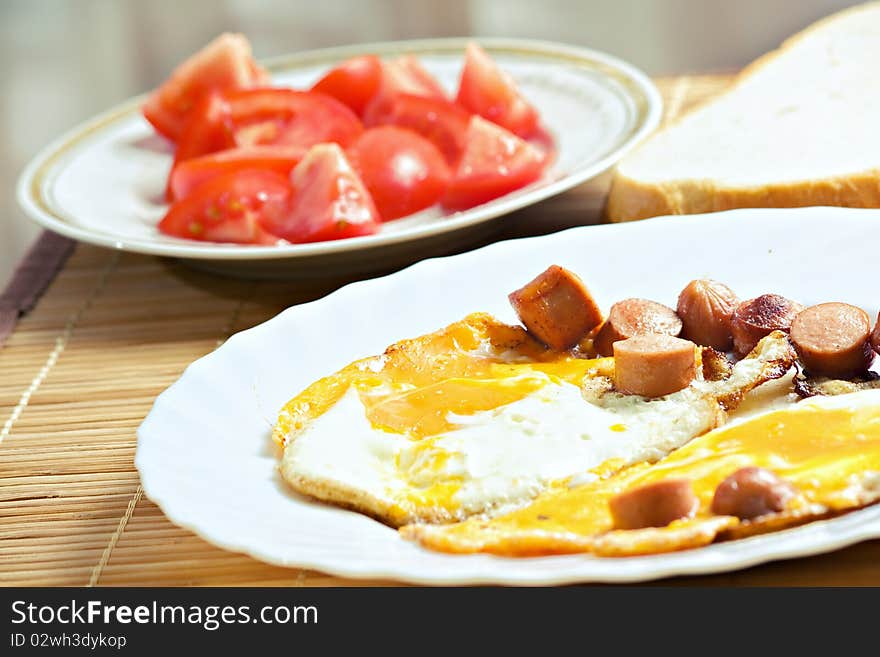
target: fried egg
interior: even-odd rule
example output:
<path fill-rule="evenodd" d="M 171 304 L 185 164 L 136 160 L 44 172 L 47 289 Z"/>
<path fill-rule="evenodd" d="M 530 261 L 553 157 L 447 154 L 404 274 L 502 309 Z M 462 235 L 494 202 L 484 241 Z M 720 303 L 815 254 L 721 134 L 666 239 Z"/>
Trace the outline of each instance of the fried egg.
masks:
<path fill-rule="evenodd" d="M 573 488 L 557 487 L 544 493 L 528 505 L 492 519 L 473 519 L 447 526 L 412 525 L 401 530 L 404 536 L 431 548 L 449 552 L 485 552 L 515 556 L 589 552 L 604 556 L 623 556 L 661 552 L 701 546 L 720 538 L 737 538 L 794 525 L 861 507 L 880 499 L 880 390 L 873 389 L 831 397 L 817 397 L 721 427 L 691 441 L 655 464 L 640 463 L 601 480 Z M 695 517 L 674 522 L 665 527 L 631 530 L 613 530 L 608 502 L 613 496 L 634 487 L 674 478 L 689 478 L 701 505 Z M 783 511 L 749 520 L 711 514 L 712 497 L 720 481 L 746 465 L 767 468 L 792 484 L 797 492 Z"/>
<path fill-rule="evenodd" d="M 613 391 L 613 358 L 590 359 L 548 350 L 520 328 L 506 325 L 485 314 L 474 314 L 440 331 L 393 345 L 383 355 L 358 361 L 307 388 L 284 407 L 275 426 L 274 438 L 284 449 L 279 471 L 296 491 L 369 514 L 393 526 L 417 522 L 444 523 L 502 513 L 529 502 L 547 490 L 587 485 L 626 467 L 657 460 L 722 423 L 752 388 L 783 375 L 792 367 L 794 353 L 783 333 L 772 334 L 747 358 L 740 361 L 724 379 L 713 381 L 699 377 L 685 390 L 652 400 Z"/>

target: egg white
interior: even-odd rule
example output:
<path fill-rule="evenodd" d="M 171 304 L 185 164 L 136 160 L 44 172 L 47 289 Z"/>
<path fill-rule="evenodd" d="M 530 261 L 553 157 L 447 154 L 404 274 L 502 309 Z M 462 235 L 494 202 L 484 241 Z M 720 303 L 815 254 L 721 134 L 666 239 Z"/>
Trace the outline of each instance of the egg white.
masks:
<path fill-rule="evenodd" d="M 661 399 L 649 401 L 637 396 L 624 396 L 603 407 L 585 400 L 580 387 L 542 374 L 528 374 L 545 378 L 544 386 L 517 401 L 489 410 L 467 415 L 447 414 L 447 421 L 455 428 L 442 434 L 417 440 L 372 426 L 356 388 L 350 388 L 326 413 L 313 420 L 285 450 L 281 464 L 281 471 L 292 476 L 339 482 L 390 505 L 414 499 L 412 493 L 429 489 L 432 485 L 446 483 L 455 486 L 451 505 L 457 518 L 491 510 L 500 511 L 533 498 L 552 482 L 584 483 L 598 476 L 591 471 L 612 460 L 624 464 L 657 459 L 717 424 L 718 407 L 706 393 L 704 381 Z M 749 416 L 790 393 L 790 379 L 787 386 L 776 387 L 777 395 L 763 395 L 750 410 Z"/>

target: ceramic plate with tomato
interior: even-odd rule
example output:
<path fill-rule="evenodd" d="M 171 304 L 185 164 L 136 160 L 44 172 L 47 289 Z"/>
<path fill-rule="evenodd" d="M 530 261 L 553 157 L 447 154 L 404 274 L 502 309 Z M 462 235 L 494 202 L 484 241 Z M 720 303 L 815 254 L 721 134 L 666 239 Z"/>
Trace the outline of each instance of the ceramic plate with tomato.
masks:
<path fill-rule="evenodd" d="M 184 115 L 170 115 L 162 105 L 150 107 L 151 126 L 140 111 L 154 96 L 136 98 L 71 131 L 47 147 L 28 166 L 19 181 L 19 200 L 30 216 L 46 227 L 79 240 L 129 251 L 191 259 L 216 269 L 249 275 L 319 275 L 381 269 L 465 246 L 496 228 L 504 215 L 557 194 L 604 172 L 659 122 L 662 101 L 650 81 L 632 66 L 596 51 L 534 41 L 481 39 L 482 52 L 512 78 L 527 104 L 509 102 L 501 114 L 493 115 L 500 92 L 484 85 L 478 75 L 461 77 L 468 39 L 446 39 L 363 45 L 302 53 L 265 62 L 274 89 L 230 93 L 221 109 L 206 98 Z M 534 150 L 520 149 L 510 163 L 514 178 L 500 181 L 483 175 L 481 167 L 514 132 L 533 143 L 551 143 L 552 159 L 536 176 Z M 396 188 L 383 164 L 397 157 L 421 162 L 432 174 L 416 191 Z M 367 54 L 395 63 L 383 78 L 419 92 L 390 95 L 380 103 L 371 81 L 371 60 Z M 346 222 L 322 219 L 334 211 L 320 190 L 345 187 Z M 340 101 L 326 103 L 295 90 L 310 90 L 320 79 L 319 90 Z M 291 130 L 274 118 L 286 112 L 305 117 Z M 345 78 L 326 74 L 354 57 L 355 67 Z M 432 94 L 460 101 L 439 115 Z M 348 115 L 357 115 L 373 130 L 352 132 Z M 265 73 L 257 66 L 239 73 L 263 83 Z M 467 121 L 466 109 L 483 108 L 484 121 Z M 312 146 L 323 141 L 336 141 L 341 147 Z M 297 204 L 289 205 L 292 188 Z"/>

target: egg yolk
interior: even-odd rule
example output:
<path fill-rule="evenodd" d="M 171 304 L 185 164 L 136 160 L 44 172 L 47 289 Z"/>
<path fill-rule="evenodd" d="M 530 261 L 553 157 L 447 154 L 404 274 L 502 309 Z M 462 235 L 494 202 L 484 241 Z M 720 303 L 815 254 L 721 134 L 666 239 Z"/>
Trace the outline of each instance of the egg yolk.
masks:
<path fill-rule="evenodd" d="M 565 381 L 578 386 L 588 371 L 597 367 L 597 360 L 566 358 L 550 363 L 486 363 L 485 369 L 468 377 L 452 377 L 427 385 L 395 392 L 383 391 L 374 395 L 367 388 L 360 397 L 366 408 L 366 415 L 375 428 L 406 435 L 416 440 L 441 434 L 455 429 L 455 423 L 450 421 L 450 414 L 467 416 L 483 411 L 488 411 L 521 400 L 551 382 Z"/>
<path fill-rule="evenodd" d="M 610 377 L 614 359 L 584 359 L 546 349 L 519 327 L 501 324 L 487 315 L 475 314 L 436 333 L 398 343 L 381 358 L 358 361 L 315 383 L 289 402 L 280 416 L 274 435 L 279 444 L 310 421 L 326 412 L 353 386 L 358 390 L 368 419 L 375 428 L 418 439 L 440 434 L 455 428 L 448 420 L 449 414 L 468 415 L 497 408 L 522 399 L 552 381 L 565 381 L 578 386 L 590 370 Z"/>

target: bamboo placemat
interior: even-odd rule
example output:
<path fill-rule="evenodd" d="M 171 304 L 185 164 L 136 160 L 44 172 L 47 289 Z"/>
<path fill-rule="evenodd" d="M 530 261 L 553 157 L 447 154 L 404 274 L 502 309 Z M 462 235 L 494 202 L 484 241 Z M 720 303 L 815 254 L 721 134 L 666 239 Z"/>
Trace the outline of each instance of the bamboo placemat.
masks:
<path fill-rule="evenodd" d="M 230 334 L 271 318 L 286 306 L 323 296 L 347 280 L 281 283 L 238 281 L 198 273 L 174 262 L 80 245 L 35 307 L 19 323 L 0 353 L 0 574 L 0 583 L 10 585 L 354 585 L 383 583 L 346 580 L 315 572 L 275 567 L 215 547 L 170 523 L 156 506 L 144 497 L 133 463 L 137 429 L 157 394 L 173 382 L 189 363 L 220 345 Z M 728 575 L 670 580 L 680 584 L 880 584 L 880 541 L 872 541 L 829 555 L 768 565 Z M 502 238 L 546 231 L 560 226 L 597 221 L 608 176 L 509 218 Z M 725 75 L 659 79 L 670 118 L 729 83 Z"/>

